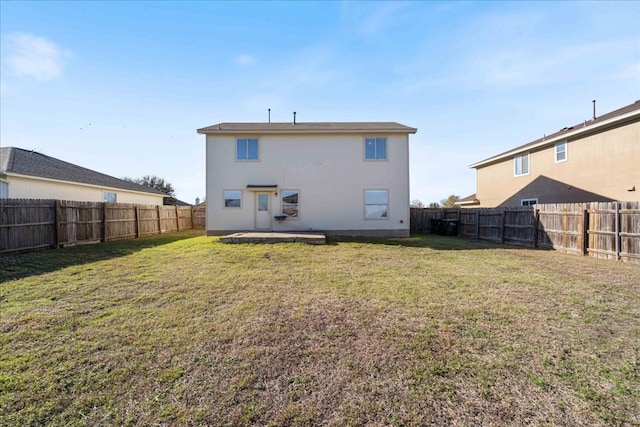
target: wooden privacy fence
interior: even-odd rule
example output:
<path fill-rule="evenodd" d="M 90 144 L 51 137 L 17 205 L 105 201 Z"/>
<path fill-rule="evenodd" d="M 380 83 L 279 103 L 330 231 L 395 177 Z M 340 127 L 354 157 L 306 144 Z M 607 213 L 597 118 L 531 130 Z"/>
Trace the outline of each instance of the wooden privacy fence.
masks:
<path fill-rule="evenodd" d="M 449 219 L 458 220 L 458 235 L 513 245 L 552 249 L 602 258 L 615 259 L 640 263 L 640 202 L 589 202 L 587 203 L 547 204 L 525 207 L 477 208 L 453 208 L 449 209 L 435 208 L 410 208 L 411 232 L 426 233 L 432 232 L 432 220 Z"/>
<path fill-rule="evenodd" d="M 0 253 L 47 247 L 58 247 L 75 244 L 100 242 L 117 239 L 135 238 L 141 236 L 166 232 L 205 227 L 205 206 L 166 206 L 50 200 L 2 199 L 0 203 Z"/>

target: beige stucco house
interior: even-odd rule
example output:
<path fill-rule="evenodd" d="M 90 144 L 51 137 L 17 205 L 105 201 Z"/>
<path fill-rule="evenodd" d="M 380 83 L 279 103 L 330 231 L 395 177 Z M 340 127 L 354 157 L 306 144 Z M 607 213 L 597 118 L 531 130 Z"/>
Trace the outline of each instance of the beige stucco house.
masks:
<path fill-rule="evenodd" d="M 409 236 L 409 134 L 415 133 L 416 129 L 392 122 L 328 123 L 294 123 L 222 123 L 200 129 L 198 133 L 206 136 L 207 231 L 209 235 L 219 235 L 237 231 L 265 230 L 276 231 L 320 231 L 332 235 L 373 236 Z"/>
<path fill-rule="evenodd" d="M 155 189 L 129 182 L 63 161 L 37 152 L 13 147 L 2 147 L 0 151 L 0 198 L 25 199 L 52 199 L 78 201 L 129 203 L 157 205 L 162 205 L 165 194 Z"/>
<path fill-rule="evenodd" d="M 560 203 L 598 201 L 636 201 L 640 199 L 640 100 L 629 105 L 606 114 L 561 130 L 534 141 L 476 163 L 469 166 L 476 169 L 477 189 L 475 194 L 457 203 L 464 207 L 524 206 L 539 203 Z"/>

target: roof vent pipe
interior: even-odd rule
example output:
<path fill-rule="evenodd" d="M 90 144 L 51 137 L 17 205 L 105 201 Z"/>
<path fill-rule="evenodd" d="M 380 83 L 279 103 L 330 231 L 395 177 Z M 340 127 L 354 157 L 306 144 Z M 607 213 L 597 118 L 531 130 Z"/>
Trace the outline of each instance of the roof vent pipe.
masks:
<path fill-rule="evenodd" d="M 296 123 L 296 113 L 294 110 L 293 115 L 293 125 L 297 124 Z"/>
<path fill-rule="evenodd" d="M 595 120 L 596 118 L 596 100 L 594 100 L 592 101 L 593 107 L 593 115 L 592 120 Z"/>
<path fill-rule="evenodd" d="M 270 116 L 271 110 L 269 107 L 268 112 L 268 123 L 270 123 Z"/>

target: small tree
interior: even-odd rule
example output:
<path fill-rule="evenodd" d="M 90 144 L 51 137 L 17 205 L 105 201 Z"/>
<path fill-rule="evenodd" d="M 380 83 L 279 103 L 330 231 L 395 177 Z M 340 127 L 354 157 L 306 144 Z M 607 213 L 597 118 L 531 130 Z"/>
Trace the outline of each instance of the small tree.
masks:
<path fill-rule="evenodd" d="M 423 202 L 422 202 L 418 199 L 413 199 L 410 204 L 415 207 L 422 208 L 425 206 Z"/>
<path fill-rule="evenodd" d="M 124 177 L 123 180 L 145 186 L 158 190 L 168 195 L 169 197 L 164 199 L 164 205 L 174 205 L 176 202 L 175 191 L 172 184 L 157 176 L 153 175 L 146 175 L 140 178 L 134 178 Z"/>
<path fill-rule="evenodd" d="M 459 196 L 451 194 L 447 199 L 443 199 L 441 202 L 442 207 L 447 208 L 451 208 L 456 207 L 455 202 L 456 202 L 461 199 L 460 198 Z"/>
<path fill-rule="evenodd" d="M 439 203 L 437 202 L 431 202 L 430 204 L 429 202 L 428 208 L 439 208 L 441 207 Z"/>

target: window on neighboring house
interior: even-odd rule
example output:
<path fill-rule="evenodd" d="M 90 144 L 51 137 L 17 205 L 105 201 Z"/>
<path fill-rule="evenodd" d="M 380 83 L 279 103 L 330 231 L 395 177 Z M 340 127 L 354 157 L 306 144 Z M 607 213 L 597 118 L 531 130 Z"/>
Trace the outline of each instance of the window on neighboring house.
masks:
<path fill-rule="evenodd" d="M 521 202 L 521 206 L 530 206 L 535 205 L 538 203 L 538 199 L 536 198 L 530 198 L 528 199 L 522 199 Z"/>
<path fill-rule="evenodd" d="M 365 160 L 387 160 L 387 138 L 365 138 Z"/>
<path fill-rule="evenodd" d="M 556 163 L 561 162 L 563 162 L 567 160 L 567 143 L 568 142 L 565 141 L 558 143 L 555 146 L 555 161 Z"/>
<path fill-rule="evenodd" d="M 0 199 L 7 199 L 8 197 L 8 182 L 2 179 L 0 179 Z"/>
<path fill-rule="evenodd" d="M 236 160 L 259 160 L 259 146 L 257 138 L 238 138 L 236 146 Z"/>
<path fill-rule="evenodd" d="M 365 190 L 365 219 L 388 219 L 388 190 Z"/>
<path fill-rule="evenodd" d="M 224 207 L 231 208 L 241 208 L 241 200 L 242 192 L 239 190 L 223 190 L 224 200 Z"/>
<path fill-rule="evenodd" d="M 282 214 L 290 218 L 299 219 L 299 191 L 295 190 L 282 190 Z"/>
<path fill-rule="evenodd" d="M 514 157 L 514 172 L 515 176 L 525 175 L 529 175 L 529 153 L 520 155 Z"/>
<path fill-rule="evenodd" d="M 103 201 L 107 203 L 116 203 L 117 201 L 117 194 L 114 192 L 103 191 Z"/>

